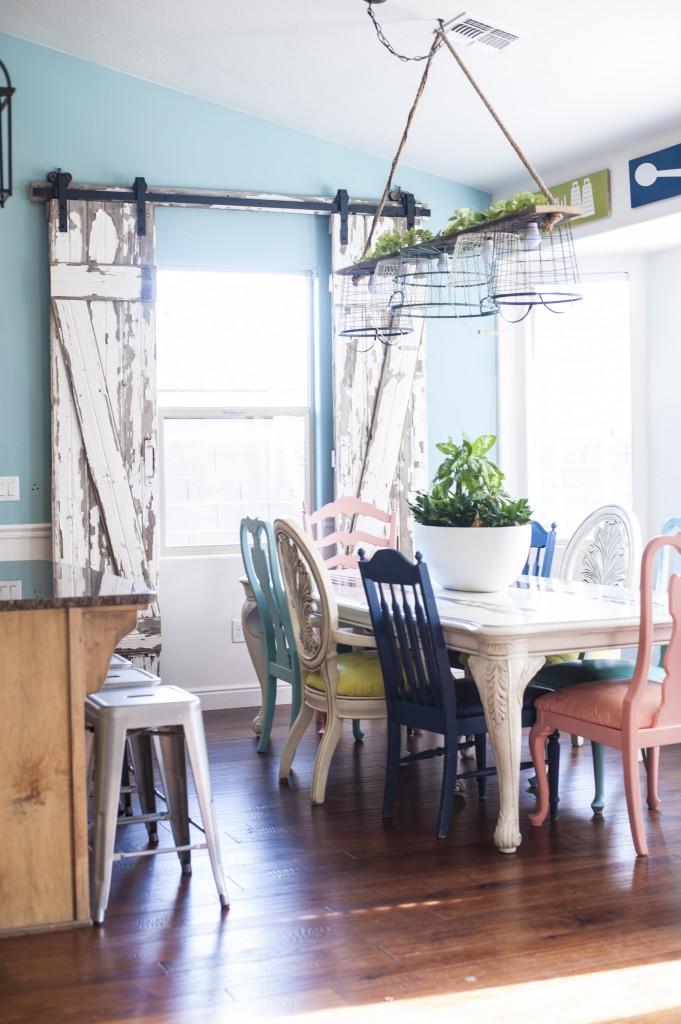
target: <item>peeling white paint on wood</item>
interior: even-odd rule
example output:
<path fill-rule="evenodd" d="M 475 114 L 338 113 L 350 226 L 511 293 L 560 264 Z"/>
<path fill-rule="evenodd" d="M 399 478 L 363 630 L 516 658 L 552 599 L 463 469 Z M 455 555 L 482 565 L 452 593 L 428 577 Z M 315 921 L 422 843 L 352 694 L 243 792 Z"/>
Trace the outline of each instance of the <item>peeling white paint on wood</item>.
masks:
<path fill-rule="evenodd" d="M 424 321 L 416 321 L 413 334 L 401 336 L 390 347 L 377 342 L 367 351 L 362 351 L 364 344 L 338 335 L 337 318 L 342 280 L 334 276 L 334 326 L 333 353 L 334 381 L 334 436 L 336 455 L 335 494 L 352 494 L 386 509 L 394 497 L 398 505 L 399 548 L 408 556 L 412 555 L 411 524 L 406 500 L 417 489 L 426 486 L 425 439 Z M 372 221 L 370 217 L 354 215 L 349 218 L 347 246 L 340 246 L 340 217 L 331 216 L 332 252 L 332 271 L 350 265 L 360 259 Z M 383 218 L 376 226 L 373 242 L 385 231 L 406 229 L 405 221 Z"/>
<path fill-rule="evenodd" d="M 132 267 L 112 265 L 56 263 L 51 267 L 51 294 L 53 298 L 73 298 L 89 301 L 103 300 L 128 301 L 142 301 L 143 291 L 150 287 L 149 275 L 140 267 Z"/>
<path fill-rule="evenodd" d="M 140 299 L 149 286 L 154 257 L 153 209 L 147 207 L 147 236 L 137 236 L 136 206 L 124 203 L 69 202 L 67 233 L 58 232 L 57 201 L 51 201 L 49 222 L 51 302 L 52 445 L 53 549 L 56 562 L 88 564 L 157 588 L 158 545 L 155 484 L 156 412 L 154 303 Z M 159 608 L 155 605 L 138 617 L 138 627 L 120 645 L 137 663 L 154 670 L 157 666 L 161 643 Z"/>

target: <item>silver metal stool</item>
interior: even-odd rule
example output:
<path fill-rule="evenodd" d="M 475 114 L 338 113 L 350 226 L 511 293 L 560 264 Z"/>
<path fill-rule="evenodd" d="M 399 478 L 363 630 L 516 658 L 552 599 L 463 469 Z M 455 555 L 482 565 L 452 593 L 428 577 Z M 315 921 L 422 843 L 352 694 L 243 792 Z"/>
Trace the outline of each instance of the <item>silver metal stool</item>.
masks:
<path fill-rule="evenodd" d="M 229 904 L 220 855 L 201 705 L 198 697 L 176 686 L 162 684 L 118 689 L 105 687 L 87 697 L 85 703 L 86 725 L 94 730 L 94 880 L 93 919 L 96 924 L 103 921 L 109 898 L 113 861 L 165 852 L 177 852 L 185 874 L 191 873 L 191 850 L 207 848 L 221 904 L 226 908 Z M 149 819 L 150 815 L 121 818 L 118 813 L 122 769 L 124 764 L 126 741 L 134 735 L 153 736 L 160 752 L 159 763 L 168 809 L 165 814 L 153 814 L 153 820 L 170 820 L 174 845 L 123 853 L 114 852 L 117 825 Z M 187 792 L 186 755 L 188 753 L 201 815 L 205 841 L 192 843 L 190 835 Z"/>
<path fill-rule="evenodd" d="M 144 815 L 149 816 L 146 825 L 150 842 L 158 842 L 156 819 L 156 799 L 152 755 L 152 736 L 143 732 L 129 735 L 126 746 L 129 756 L 125 756 L 122 768 L 120 798 L 124 812 L 129 818 L 133 817 L 132 796 L 137 793 Z M 134 667 L 131 661 L 119 654 L 114 654 L 111 659 L 109 669 L 103 685 L 104 689 L 116 688 L 145 687 L 160 685 L 161 677 L 143 669 Z M 94 753 L 94 730 L 86 725 L 86 759 L 88 786 L 92 776 Z M 157 746 L 157 759 L 162 775 L 163 769 L 161 753 Z"/>

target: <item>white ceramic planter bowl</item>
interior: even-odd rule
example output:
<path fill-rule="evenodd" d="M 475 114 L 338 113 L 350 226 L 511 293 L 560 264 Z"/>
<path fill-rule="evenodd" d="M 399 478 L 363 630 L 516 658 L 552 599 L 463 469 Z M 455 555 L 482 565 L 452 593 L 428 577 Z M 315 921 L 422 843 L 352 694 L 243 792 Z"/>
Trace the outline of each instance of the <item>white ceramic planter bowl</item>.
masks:
<path fill-rule="evenodd" d="M 425 526 L 414 522 L 414 543 L 416 551 L 420 551 L 432 578 L 448 589 L 472 592 L 495 592 L 506 589 L 522 571 L 528 555 L 531 539 L 531 525 L 483 528 Z"/>

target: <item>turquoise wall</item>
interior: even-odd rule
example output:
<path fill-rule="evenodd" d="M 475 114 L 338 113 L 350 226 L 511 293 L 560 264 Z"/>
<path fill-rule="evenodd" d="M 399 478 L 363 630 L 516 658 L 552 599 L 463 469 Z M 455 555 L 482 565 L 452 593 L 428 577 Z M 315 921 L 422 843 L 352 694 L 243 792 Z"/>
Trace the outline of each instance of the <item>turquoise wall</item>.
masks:
<path fill-rule="evenodd" d="M 0 525 L 49 522 L 50 516 L 49 355 L 47 249 L 43 204 L 29 202 L 29 185 L 57 167 L 69 172 L 77 183 L 131 185 L 136 176 L 143 176 L 150 186 L 196 187 L 332 197 L 342 187 L 354 198 L 380 197 L 389 171 L 389 161 L 94 65 L 0 32 L 0 57 L 8 68 L 16 91 L 13 101 L 14 147 L 14 194 L 0 213 L 0 475 L 20 476 L 21 502 L 0 504 Z M 260 266 L 313 270 L 319 278 L 320 329 L 318 358 L 320 410 L 316 441 L 325 454 L 330 446 L 329 299 L 328 218 L 304 215 L 161 209 L 157 212 L 158 262 L 165 265 Z M 440 322 L 429 331 L 427 357 L 429 450 L 441 438 L 464 429 L 471 435 L 496 429 L 495 344 L 463 326 Z M 397 169 L 394 181 L 432 209 L 431 228 L 440 229 L 459 206 L 487 207 L 489 194 L 404 166 Z M 328 470 L 321 486 L 326 492 L 330 476 Z M 329 112 L 329 133 L 333 131 L 333 111 Z"/>

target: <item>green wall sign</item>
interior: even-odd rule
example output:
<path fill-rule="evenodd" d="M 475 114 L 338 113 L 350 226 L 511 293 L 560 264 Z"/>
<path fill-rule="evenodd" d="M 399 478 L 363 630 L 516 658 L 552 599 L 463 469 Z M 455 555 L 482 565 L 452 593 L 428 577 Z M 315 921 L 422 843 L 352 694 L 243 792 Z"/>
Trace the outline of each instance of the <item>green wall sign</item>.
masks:
<path fill-rule="evenodd" d="M 605 217 L 611 215 L 610 198 L 610 170 L 602 170 L 556 185 L 550 185 L 549 190 L 560 205 L 578 207 L 584 210 L 584 215 L 570 219 L 571 226 Z"/>

